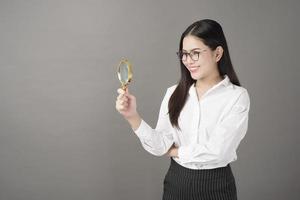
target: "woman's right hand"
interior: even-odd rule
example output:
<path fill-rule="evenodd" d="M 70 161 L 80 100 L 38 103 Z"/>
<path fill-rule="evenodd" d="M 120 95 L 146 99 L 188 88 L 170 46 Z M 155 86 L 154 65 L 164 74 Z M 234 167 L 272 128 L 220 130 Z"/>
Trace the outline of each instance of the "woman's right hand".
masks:
<path fill-rule="evenodd" d="M 131 95 L 128 90 L 128 88 L 127 87 L 125 92 L 123 89 L 119 88 L 117 91 L 119 95 L 118 96 L 116 102 L 116 109 L 125 119 L 130 120 L 130 119 L 138 116 L 137 109 L 136 100 L 135 96 Z"/>

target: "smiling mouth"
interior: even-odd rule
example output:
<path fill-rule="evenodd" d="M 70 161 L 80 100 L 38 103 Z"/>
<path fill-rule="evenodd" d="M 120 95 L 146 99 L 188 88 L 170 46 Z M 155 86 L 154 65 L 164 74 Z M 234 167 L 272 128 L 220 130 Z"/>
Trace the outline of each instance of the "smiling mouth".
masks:
<path fill-rule="evenodd" d="M 195 71 L 200 67 L 198 66 L 194 67 L 190 67 L 188 68 L 190 72 L 191 71 Z"/>

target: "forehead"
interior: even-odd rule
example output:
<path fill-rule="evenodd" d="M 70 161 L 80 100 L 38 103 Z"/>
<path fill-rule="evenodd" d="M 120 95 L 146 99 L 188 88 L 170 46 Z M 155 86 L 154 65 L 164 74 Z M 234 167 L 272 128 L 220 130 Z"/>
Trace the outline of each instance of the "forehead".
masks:
<path fill-rule="evenodd" d="M 202 40 L 197 37 L 191 35 L 187 35 L 189 36 L 184 37 L 182 46 L 183 48 L 183 50 L 189 51 L 196 48 L 204 49 L 206 46 L 202 41 Z"/>

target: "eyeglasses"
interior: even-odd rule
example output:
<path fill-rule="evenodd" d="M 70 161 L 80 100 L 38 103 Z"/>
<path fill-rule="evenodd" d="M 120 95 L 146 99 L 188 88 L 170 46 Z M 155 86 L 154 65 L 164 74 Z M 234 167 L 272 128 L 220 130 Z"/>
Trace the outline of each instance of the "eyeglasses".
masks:
<path fill-rule="evenodd" d="M 181 51 L 176 52 L 176 53 L 180 60 L 185 61 L 186 61 L 188 56 L 194 61 L 198 61 L 199 59 L 200 54 L 205 51 L 206 51 L 206 49 L 202 50 L 198 49 L 199 50 L 191 50 L 190 53 Z"/>

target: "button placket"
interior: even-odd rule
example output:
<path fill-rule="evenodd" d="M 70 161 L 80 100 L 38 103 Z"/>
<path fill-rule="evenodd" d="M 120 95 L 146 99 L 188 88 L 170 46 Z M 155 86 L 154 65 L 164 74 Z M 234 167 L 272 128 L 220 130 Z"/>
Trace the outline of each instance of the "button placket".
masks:
<path fill-rule="evenodd" d="M 199 118 L 199 113 L 200 111 L 199 106 L 195 106 L 195 108 L 193 114 L 194 118 L 193 116 L 193 126 L 191 131 L 192 133 L 191 141 L 189 142 L 193 143 L 196 143 L 198 138 L 198 134 Z M 196 98 L 195 96 L 194 100 L 197 104 L 198 101 L 197 96 Z"/>

